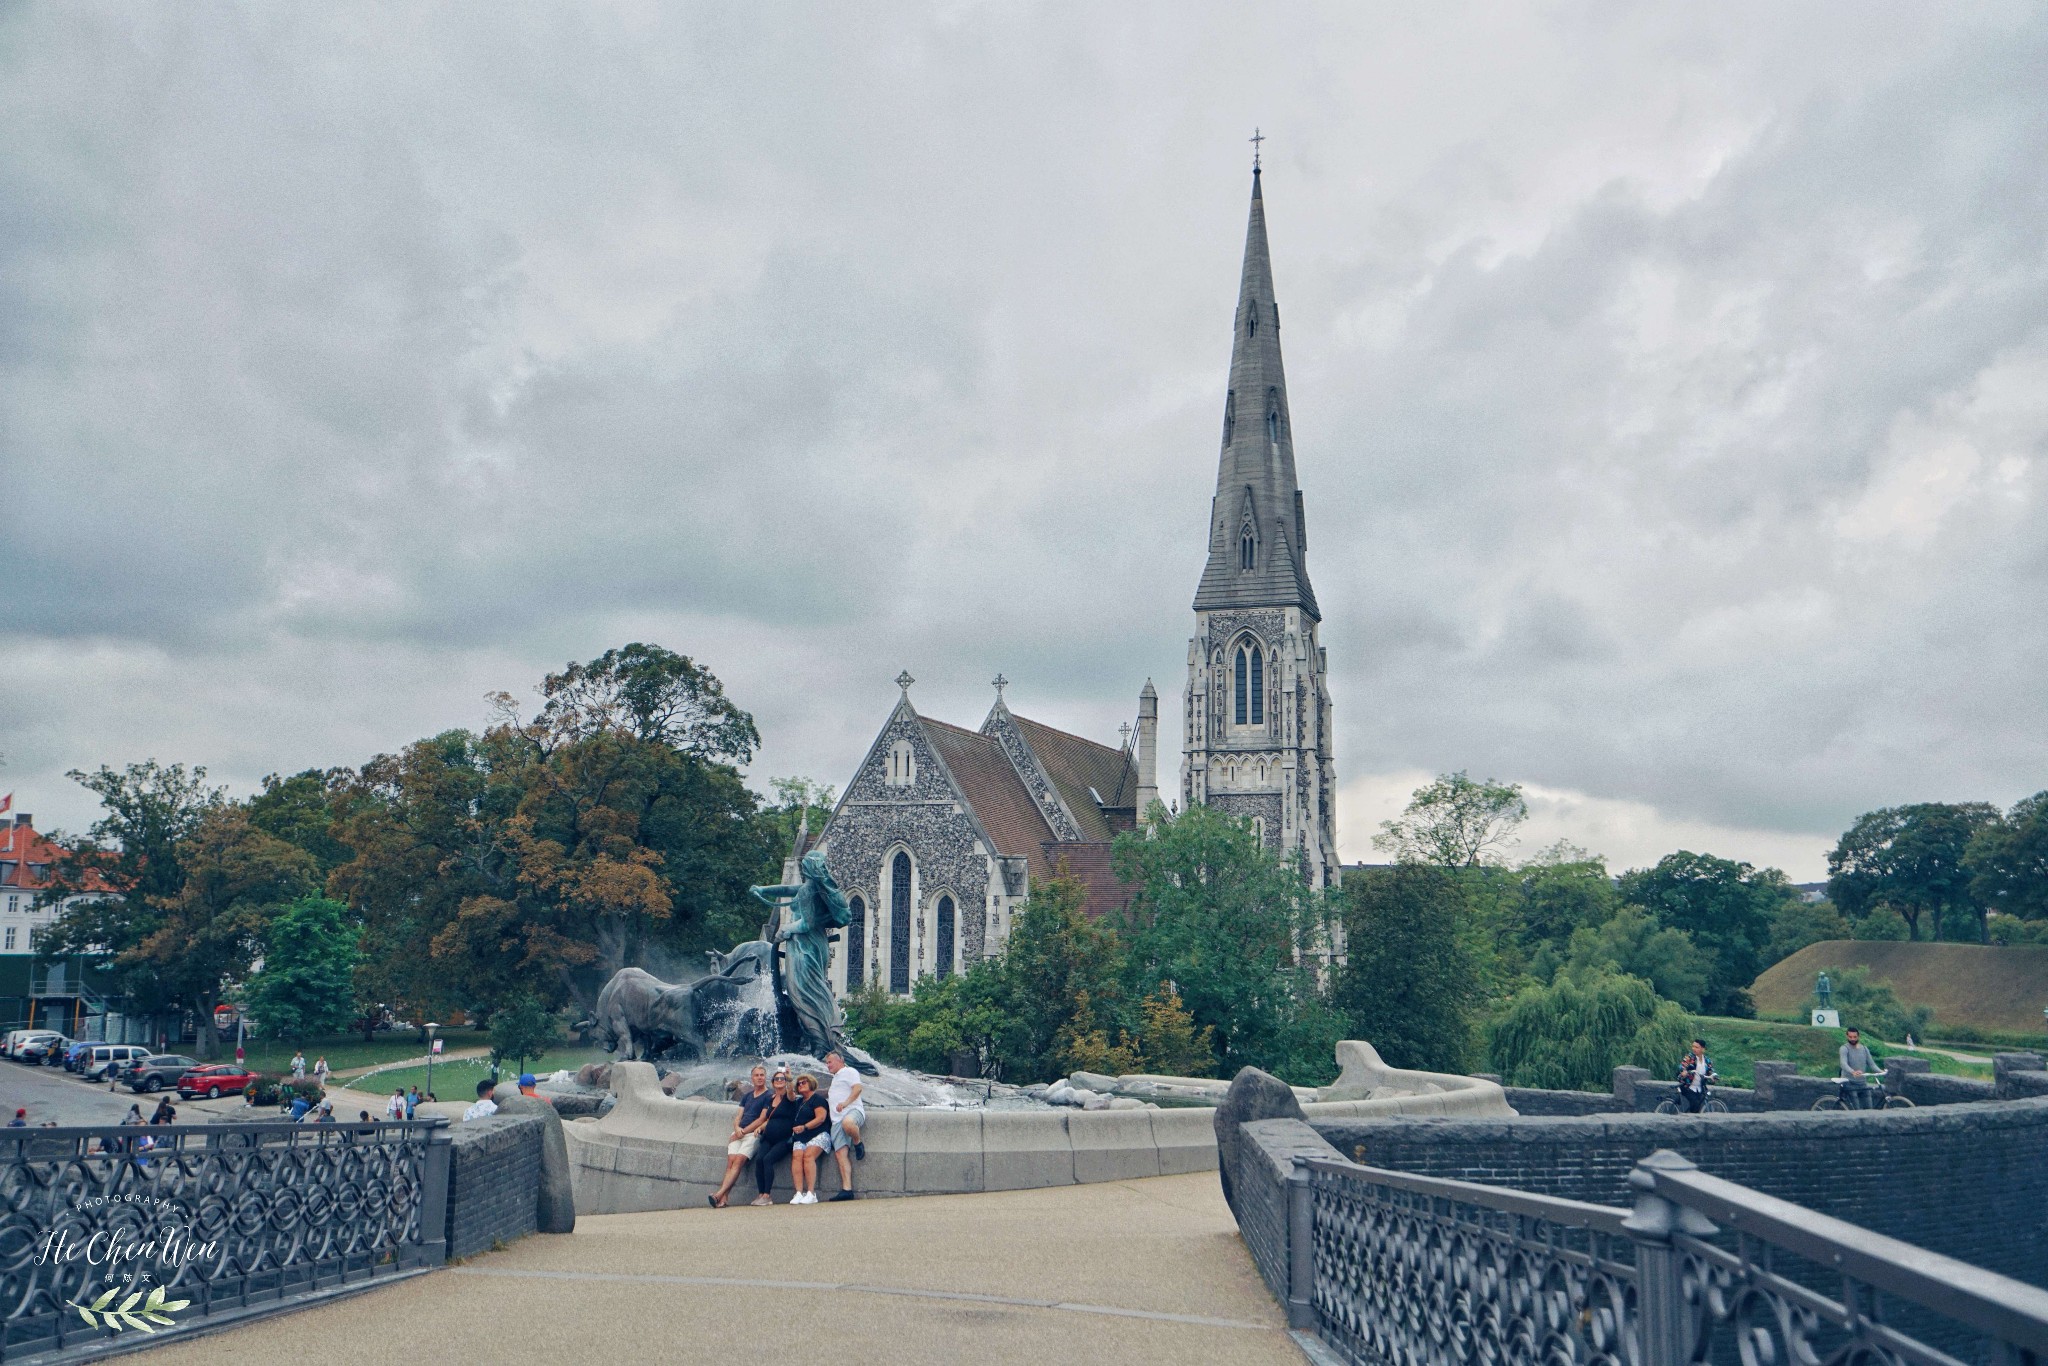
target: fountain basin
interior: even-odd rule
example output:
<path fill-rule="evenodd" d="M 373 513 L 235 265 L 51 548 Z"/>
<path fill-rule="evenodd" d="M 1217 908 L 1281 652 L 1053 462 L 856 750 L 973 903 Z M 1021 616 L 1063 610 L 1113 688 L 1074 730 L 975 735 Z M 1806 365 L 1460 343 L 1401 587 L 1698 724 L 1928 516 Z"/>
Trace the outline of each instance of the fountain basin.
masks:
<path fill-rule="evenodd" d="M 854 1185 L 863 1198 L 1027 1189 L 1211 1170 L 1218 1166 L 1213 1108 L 920 1108 L 871 1108 L 865 1134 L 866 1160 L 855 1165 Z M 713 1100 L 664 1095 L 653 1064 L 621 1061 L 612 1066 L 613 1109 L 601 1118 L 576 1119 L 564 1126 L 578 1214 L 635 1212 L 700 1206 L 723 1179 L 735 1105 Z M 1365 1043 L 1338 1046 L 1348 1075 L 1369 1067 L 1373 1093 L 1365 1098 L 1308 1102 L 1303 1109 L 1316 1119 L 1400 1114 L 1512 1117 L 1500 1086 L 1482 1079 L 1386 1068 Z M 823 1162 L 819 1191 L 828 1196 L 838 1190 L 835 1165 Z M 743 1173 L 733 1203 L 753 1198 L 752 1175 Z M 1216 1085 L 1201 1078 L 1154 1078 L 1195 1088 Z M 788 1196 L 787 1163 L 777 1173 L 778 1204 Z"/>

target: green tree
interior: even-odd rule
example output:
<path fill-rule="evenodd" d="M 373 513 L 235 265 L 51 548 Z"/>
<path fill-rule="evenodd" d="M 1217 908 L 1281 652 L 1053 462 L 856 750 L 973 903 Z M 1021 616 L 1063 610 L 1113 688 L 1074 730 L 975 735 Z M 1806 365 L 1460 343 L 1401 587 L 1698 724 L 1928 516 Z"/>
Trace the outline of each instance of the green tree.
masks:
<path fill-rule="evenodd" d="M 247 801 L 251 822 L 255 827 L 309 852 L 315 859 L 322 880 L 350 857 L 350 850 L 333 835 L 340 807 L 345 807 L 354 788 L 355 773 L 345 767 L 325 770 L 309 769 L 285 778 L 273 773 L 262 778 L 262 791 Z"/>
<path fill-rule="evenodd" d="M 1342 921 L 1348 961 L 1337 972 L 1332 1002 L 1349 1026 L 1345 1036 L 1369 1041 L 1395 1066 L 1457 1073 L 1468 1069 L 1472 1061 L 1479 986 L 1470 951 L 1460 934 L 1460 921 L 1470 912 L 1466 880 L 1454 871 L 1418 864 L 1350 871 L 1342 886 Z"/>
<path fill-rule="evenodd" d="M 746 764 L 760 743 L 753 718 L 726 698 L 722 683 L 709 671 L 688 658 L 657 645 L 634 643 L 610 651 L 586 663 L 573 663 L 542 681 L 543 709 L 529 728 L 551 748 L 595 735 L 625 735 L 710 763 Z M 516 723 L 516 712 L 507 696 L 499 695 L 502 719 Z"/>
<path fill-rule="evenodd" d="M 1764 953 L 1765 967 L 1778 962 L 1812 943 L 1851 938 L 1851 927 L 1831 902 L 1824 900 L 1810 902 L 1802 898 L 1793 898 L 1784 902 L 1773 915 L 1770 933 Z"/>
<path fill-rule="evenodd" d="M 1684 931 L 1709 960 L 1711 969 L 1701 1005 L 1707 1014 L 1749 1016 L 1755 1012 L 1747 990 L 1761 970 L 1774 918 L 1781 904 L 1797 895 L 1783 871 L 1681 850 L 1660 860 L 1653 868 L 1632 870 L 1619 880 L 1623 899 L 1648 911 L 1661 926 Z"/>
<path fill-rule="evenodd" d="M 1646 1067 L 1659 1076 L 1668 1075 L 1688 1048 L 1693 1027 L 1684 1009 L 1659 997 L 1649 983 L 1638 978 L 1608 974 L 1579 981 L 1565 976 L 1547 987 L 1532 987 L 1517 995 L 1488 1031 L 1488 1048 L 1494 1065 L 1509 1085 L 1558 1089 L 1602 1090 L 1609 1084 L 1614 1067 L 1626 1065 Z"/>
<path fill-rule="evenodd" d="M 1444 775 L 1416 790 L 1400 818 L 1384 822 L 1373 841 L 1375 847 L 1393 855 L 1398 861 L 1434 864 L 1443 867 L 1476 867 L 1501 861 L 1528 813 L 1520 785 L 1471 780 L 1463 770 Z"/>
<path fill-rule="evenodd" d="M 343 1029 L 355 1015 L 354 977 L 359 951 L 359 933 L 344 904 L 321 897 L 304 897 L 283 907 L 270 918 L 264 930 L 263 967 L 244 987 L 243 1002 L 252 1019 L 271 1037 L 294 1042 Z"/>
<path fill-rule="evenodd" d="M 1084 1007 L 1099 1029 L 1127 1033 L 1126 945 L 1112 926 L 1090 919 L 1084 911 L 1085 888 L 1062 863 L 1055 877 L 1036 887 L 1016 916 L 1000 959 L 1000 1000 L 1012 1024 L 998 1043 L 1005 1062 L 1004 1075 L 1016 1080 L 1051 1080 L 1073 1069 L 1063 1065 L 1061 1037 Z"/>
<path fill-rule="evenodd" d="M 2000 821 L 2000 812 L 1988 803 L 1924 803 L 1872 811 L 1858 817 L 1829 856 L 1829 897 L 1852 922 L 1884 905 L 1905 919 L 1911 939 L 1919 940 L 1924 918 L 1932 937 L 1938 938 L 1944 912 L 1968 910 L 1980 941 L 1985 937 L 1982 905 L 1972 896 L 1972 873 L 1965 865 L 1965 854 L 1977 832 Z"/>
<path fill-rule="evenodd" d="M 1988 913 L 1998 913 L 2029 921 L 2048 920 L 2048 790 L 2018 801 L 2002 820 L 1984 822 L 1972 836 L 1964 854 L 1964 866 L 1971 876 L 1971 900 Z"/>
<path fill-rule="evenodd" d="M 1910 937 L 1910 931 L 1905 919 L 1889 906 L 1880 905 L 1861 918 L 1851 923 L 1851 938 L 1858 941 L 1875 942 L 1907 941 Z"/>
<path fill-rule="evenodd" d="M 1316 974 L 1317 954 L 1329 941 L 1322 900 L 1308 888 L 1301 868 L 1274 860 L 1249 824 L 1218 809 L 1199 805 L 1115 840 L 1112 858 L 1118 876 L 1138 890 L 1122 916 L 1121 934 L 1128 962 L 1125 978 L 1134 995 L 1161 981 L 1172 981 L 1198 1026 L 1213 1029 L 1220 1076 L 1248 1065 L 1299 1077 L 1305 1068 L 1327 1071 L 1331 1064 L 1312 1055 L 1326 1025 L 1339 1019 L 1322 1000 Z"/>
<path fill-rule="evenodd" d="M 493 1063 L 508 1063 L 515 1073 L 522 1072 L 527 1061 L 540 1059 L 562 1039 L 559 1017 L 539 999 L 531 995 L 522 995 L 493 1013 L 489 1034 Z"/>
<path fill-rule="evenodd" d="M 1571 938 L 1564 973 L 1580 981 L 1603 975 L 1627 975 L 1649 981 L 1658 994 L 1688 1010 L 1698 1010 L 1709 988 L 1713 964 L 1684 931 L 1662 926 L 1636 906 L 1624 906 L 1603 925 L 1577 930 Z"/>
<path fill-rule="evenodd" d="M 1604 859 L 1562 842 L 1547 849 L 1521 868 L 1515 879 L 1518 895 L 1517 936 L 1530 953 L 1547 944 L 1562 953 L 1576 931 L 1601 925 L 1613 916 L 1621 901 Z"/>

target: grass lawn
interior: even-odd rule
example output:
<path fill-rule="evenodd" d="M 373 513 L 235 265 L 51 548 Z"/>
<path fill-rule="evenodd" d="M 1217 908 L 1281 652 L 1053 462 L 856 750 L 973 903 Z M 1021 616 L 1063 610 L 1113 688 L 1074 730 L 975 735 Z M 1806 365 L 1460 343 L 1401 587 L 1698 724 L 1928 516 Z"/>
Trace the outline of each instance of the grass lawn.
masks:
<path fill-rule="evenodd" d="M 1819 971 L 1864 966 L 1873 980 L 1889 983 L 1906 1005 L 1925 1005 L 1934 1011 L 1929 1037 L 1972 1037 L 1965 1029 L 1988 1041 L 2008 1041 L 2038 1048 L 2044 1030 L 2043 1007 L 2048 1005 L 2048 945 L 1992 947 L 1960 943 L 1825 941 L 1807 946 L 1765 971 L 1750 988 L 1759 1013 L 1803 1018 Z"/>
<path fill-rule="evenodd" d="M 442 1101 L 474 1099 L 476 1082 L 489 1077 L 488 1057 L 436 1061 L 433 1067 L 432 1090 Z M 419 1085 L 424 1093 L 427 1088 L 427 1069 L 423 1066 L 392 1069 L 345 1083 L 355 1089 L 387 1095 L 394 1089 Z M 550 1052 L 537 1063 L 527 1063 L 527 1069 L 540 1076 L 559 1069 L 575 1069 L 586 1063 L 613 1060 L 613 1056 L 600 1050 L 565 1047 Z"/>
<path fill-rule="evenodd" d="M 341 1071 L 387 1063 L 425 1054 L 416 1030 L 395 1030 L 380 1032 L 373 1043 L 365 1044 L 360 1033 L 325 1037 L 307 1041 L 302 1047 L 309 1073 L 315 1061 L 324 1055 L 331 1069 Z M 261 1072 L 287 1073 L 295 1048 L 293 1042 L 253 1038 L 245 1043 L 247 1065 Z M 448 1049 L 487 1045 L 486 1034 L 463 1028 L 443 1034 Z M 231 1034 L 224 1039 L 223 1060 L 233 1059 L 233 1039 Z"/>
<path fill-rule="evenodd" d="M 1834 1076 L 1837 1068 L 1837 1051 L 1844 1040 L 1842 1031 L 1792 1024 L 1705 1016 L 1695 1020 L 1724 1084 L 1741 1087 L 1753 1086 L 1753 1062 L 1760 1060 L 1792 1061 L 1803 1075 Z M 1990 1080 L 1991 1068 L 1987 1065 L 1966 1063 L 1940 1055 L 1907 1052 L 1873 1039 L 1865 1039 L 1880 1060 L 1896 1051 L 1904 1056 L 1925 1058 L 1935 1073 Z"/>

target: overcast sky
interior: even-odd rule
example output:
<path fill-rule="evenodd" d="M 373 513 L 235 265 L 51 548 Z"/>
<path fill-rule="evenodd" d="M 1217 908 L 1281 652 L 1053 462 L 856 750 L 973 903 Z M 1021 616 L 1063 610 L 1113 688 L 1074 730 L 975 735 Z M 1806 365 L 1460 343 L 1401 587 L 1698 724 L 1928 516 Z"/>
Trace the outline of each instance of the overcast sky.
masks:
<path fill-rule="evenodd" d="M 1265 131 L 1266 196 L 1311 554 L 1333 674 L 1343 854 L 1370 859 L 1372 832 L 1429 773 L 1457 768 L 1527 784 L 1536 810 L 1522 852 L 1565 836 L 1630 867 L 1684 845 L 1820 877 L 1832 838 L 1861 810 L 1915 800 L 2014 800 L 2048 783 L 2048 12 L 2032 5 L 931 5 L 135 6 L 46 2 L 0 6 L 0 754 L 0 785 L 45 826 L 85 827 L 95 808 L 63 770 L 151 757 L 203 764 L 239 792 L 268 772 L 348 763 L 486 716 L 484 694 L 639 638 L 706 662 L 762 727 L 754 778 L 800 773 L 842 787 L 910 671 L 926 714 L 978 725 L 1000 669 L 1016 710 L 1112 743 L 1147 676 L 1161 687 L 1169 775 L 1218 440 L 1255 124 Z"/>

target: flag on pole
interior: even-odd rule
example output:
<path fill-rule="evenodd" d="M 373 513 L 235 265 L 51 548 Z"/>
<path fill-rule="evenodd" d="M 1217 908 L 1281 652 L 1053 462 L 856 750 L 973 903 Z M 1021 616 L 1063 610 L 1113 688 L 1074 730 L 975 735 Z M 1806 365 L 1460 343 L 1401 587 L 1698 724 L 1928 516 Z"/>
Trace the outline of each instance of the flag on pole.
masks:
<path fill-rule="evenodd" d="M 0 813 L 5 813 L 11 809 L 14 794 L 10 792 L 3 797 L 0 797 Z"/>

